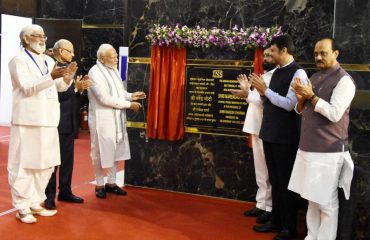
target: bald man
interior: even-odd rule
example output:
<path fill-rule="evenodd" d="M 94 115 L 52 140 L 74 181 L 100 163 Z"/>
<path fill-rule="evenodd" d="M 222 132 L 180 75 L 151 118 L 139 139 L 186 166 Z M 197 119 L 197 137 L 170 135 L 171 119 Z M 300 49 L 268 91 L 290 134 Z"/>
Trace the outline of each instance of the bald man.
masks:
<path fill-rule="evenodd" d="M 67 91 L 58 93 L 58 98 L 60 105 L 60 120 L 58 128 L 60 146 L 61 164 L 59 168 L 59 186 L 58 201 L 63 201 L 73 203 L 84 203 L 83 199 L 73 194 L 71 188 L 72 177 L 74 157 L 74 140 L 78 131 L 77 114 L 76 110 L 77 106 L 76 98 L 80 96 L 80 93 L 87 89 L 91 84 L 91 82 L 87 76 L 77 76 L 75 83 L 71 84 Z M 60 39 L 55 44 L 53 48 L 53 56 L 56 61 L 58 66 L 65 67 L 70 63 L 71 63 L 74 56 L 74 48 L 71 42 L 65 39 Z M 55 170 L 52 175 L 45 191 L 47 198 L 45 201 L 45 207 L 48 209 L 56 209 L 55 201 L 56 193 L 56 173 L 59 167 L 55 167 Z"/>
<path fill-rule="evenodd" d="M 45 42 L 47 38 L 41 26 L 37 25 L 28 25 L 21 30 L 20 38 L 23 48 L 20 53 L 9 62 L 9 69 L 13 86 L 12 121 L 10 137 L 8 163 L 9 183 L 11 188 L 12 202 L 14 206 L 18 211 L 15 217 L 24 223 L 34 223 L 38 220 L 34 216 L 52 216 L 56 214 L 57 210 L 47 210 L 40 205 L 45 199 L 45 189 L 55 166 L 60 165 L 59 143 L 57 127 L 59 122 L 60 111 L 57 92 L 67 90 L 77 69 L 76 64 L 71 64 L 64 68 L 57 68 L 52 58 L 43 54 L 45 50 Z"/>

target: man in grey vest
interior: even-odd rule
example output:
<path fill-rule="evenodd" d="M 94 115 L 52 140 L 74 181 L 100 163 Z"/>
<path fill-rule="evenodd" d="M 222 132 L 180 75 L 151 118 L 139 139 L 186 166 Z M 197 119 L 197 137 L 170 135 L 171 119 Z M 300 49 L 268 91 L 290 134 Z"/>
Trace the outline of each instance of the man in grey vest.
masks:
<path fill-rule="evenodd" d="M 347 72 L 341 68 L 337 60 L 339 52 L 332 38 L 323 38 L 316 43 L 314 52 L 316 65 L 320 70 L 311 77 L 309 84 L 305 85 L 301 84 L 300 79 L 296 79 L 292 86 L 299 100 L 296 106 L 296 111 L 302 115 L 301 132 L 299 147 L 288 189 L 298 193 L 309 202 L 306 220 L 308 229 L 306 240 L 336 240 L 339 207 L 338 196 L 338 187 L 343 188 L 346 198 L 349 199 L 350 187 L 353 174 L 353 163 L 348 150 L 348 138 L 349 110 L 351 102 L 355 94 L 355 84 Z"/>

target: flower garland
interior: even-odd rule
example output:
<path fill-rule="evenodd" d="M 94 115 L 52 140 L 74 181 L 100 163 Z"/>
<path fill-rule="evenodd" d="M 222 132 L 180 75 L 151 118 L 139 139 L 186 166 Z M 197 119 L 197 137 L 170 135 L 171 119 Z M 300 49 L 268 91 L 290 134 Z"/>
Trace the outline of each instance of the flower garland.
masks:
<path fill-rule="evenodd" d="M 234 26 L 231 30 L 226 30 L 213 27 L 212 29 L 208 29 L 198 26 L 191 28 L 177 24 L 174 28 L 164 25 L 154 24 L 154 27 L 149 30 L 149 34 L 146 35 L 146 39 L 153 45 L 166 46 L 172 45 L 183 46 L 187 46 L 197 48 L 208 48 L 212 46 L 223 48 L 230 48 L 232 51 L 240 48 L 247 49 L 253 49 L 263 47 L 269 43 L 273 37 L 279 36 L 283 34 L 281 27 L 275 26 L 270 28 L 264 27 L 257 27 L 257 26 L 246 28 L 239 28 L 238 26 Z"/>

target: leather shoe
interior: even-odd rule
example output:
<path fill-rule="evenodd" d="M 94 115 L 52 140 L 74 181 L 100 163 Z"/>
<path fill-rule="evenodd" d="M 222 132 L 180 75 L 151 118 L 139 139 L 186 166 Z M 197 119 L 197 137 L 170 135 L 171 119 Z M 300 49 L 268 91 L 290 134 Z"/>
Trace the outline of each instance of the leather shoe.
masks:
<path fill-rule="evenodd" d="M 244 212 L 244 216 L 251 217 L 257 217 L 263 214 L 265 211 L 256 207 L 251 210 L 247 211 Z"/>
<path fill-rule="evenodd" d="M 85 200 L 79 197 L 74 195 L 75 194 L 71 194 L 69 195 L 58 195 L 58 201 L 62 201 L 74 203 L 83 203 L 84 201 Z"/>
<path fill-rule="evenodd" d="M 285 229 L 283 230 L 276 235 L 273 239 L 276 240 L 289 240 L 294 239 L 297 235 L 296 231 L 292 231 L 287 229 Z"/>
<path fill-rule="evenodd" d="M 106 192 L 104 188 L 104 187 L 102 188 L 95 188 L 95 195 L 99 198 L 105 199 L 106 197 Z"/>
<path fill-rule="evenodd" d="M 44 207 L 49 210 L 55 210 L 56 208 L 55 202 L 54 199 L 46 199 L 44 202 Z"/>
<path fill-rule="evenodd" d="M 265 223 L 267 224 L 261 225 L 257 225 L 253 226 L 253 230 L 257 232 L 263 233 L 272 232 L 280 232 L 282 229 L 280 225 L 273 224 L 270 222 Z"/>
<path fill-rule="evenodd" d="M 110 186 L 107 184 L 105 184 L 105 191 L 108 192 L 115 193 L 117 195 L 123 195 L 121 196 L 127 195 L 127 192 L 119 187 L 120 186 L 114 185 L 115 186 Z"/>
<path fill-rule="evenodd" d="M 263 214 L 257 217 L 256 222 L 258 224 L 265 224 L 269 221 L 270 221 L 272 213 L 271 215 L 271 212 L 264 212 Z"/>

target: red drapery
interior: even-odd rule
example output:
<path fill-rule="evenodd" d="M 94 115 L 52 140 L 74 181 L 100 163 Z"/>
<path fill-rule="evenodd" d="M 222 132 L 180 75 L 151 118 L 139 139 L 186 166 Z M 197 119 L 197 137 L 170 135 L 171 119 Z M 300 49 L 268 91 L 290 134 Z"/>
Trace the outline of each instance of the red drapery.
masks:
<path fill-rule="evenodd" d="M 183 138 L 184 134 L 184 96 L 185 76 L 186 54 L 186 48 L 173 46 L 166 46 L 162 47 L 156 46 L 152 46 L 151 53 L 151 69 L 150 86 L 148 102 L 147 121 L 147 134 L 149 138 L 168 140 L 178 140 Z"/>
<path fill-rule="evenodd" d="M 254 52 L 254 56 L 253 71 L 256 74 L 262 74 L 264 73 L 263 64 L 263 49 L 261 48 L 256 48 Z M 252 144 L 252 137 L 253 136 L 249 135 L 248 141 L 248 145 L 251 149 L 253 147 Z"/>

